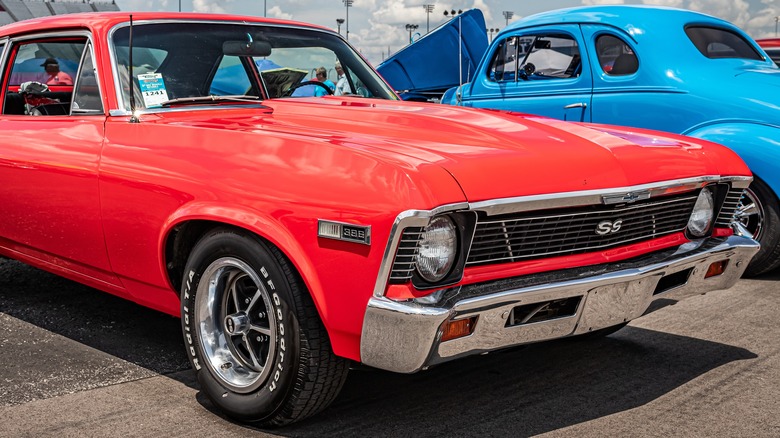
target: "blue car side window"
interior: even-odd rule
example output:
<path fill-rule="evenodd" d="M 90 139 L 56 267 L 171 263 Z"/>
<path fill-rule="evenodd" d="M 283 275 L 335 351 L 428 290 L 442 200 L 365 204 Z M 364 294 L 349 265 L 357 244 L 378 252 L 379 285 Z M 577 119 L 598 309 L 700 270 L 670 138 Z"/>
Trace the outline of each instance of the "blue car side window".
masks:
<path fill-rule="evenodd" d="M 611 76 L 628 75 L 636 72 L 639 66 L 638 59 L 632 48 L 622 39 L 613 35 L 604 34 L 598 37 L 596 41 L 596 50 L 599 64 L 604 72 Z"/>
<path fill-rule="evenodd" d="M 514 82 L 524 80 L 564 79 L 578 77 L 582 72 L 581 54 L 576 40 L 569 35 L 550 34 L 546 35 L 516 36 L 507 38 L 498 44 L 493 56 L 488 73 L 488 80 L 495 82 Z"/>

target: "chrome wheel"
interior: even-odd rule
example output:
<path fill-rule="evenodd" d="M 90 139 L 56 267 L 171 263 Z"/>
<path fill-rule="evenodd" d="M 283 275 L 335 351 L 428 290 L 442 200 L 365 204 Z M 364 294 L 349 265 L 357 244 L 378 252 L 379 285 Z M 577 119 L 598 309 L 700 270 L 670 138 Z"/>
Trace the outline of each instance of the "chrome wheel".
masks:
<path fill-rule="evenodd" d="M 262 385 L 270 374 L 276 349 L 276 316 L 273 310 L 270 294 L 256 272 L 247 264 L 235 258 L 227 257 L 215 260 L 207 267 L 197 288 L 195 310 L 198 337 L 206 357 L 206 364 L 214 376 L 231 390 L 240 393 L 252 392 Z"/>
<path fill-rule="evenodd" d="M 735 219 L 745 227 L 752 235 L 755 240 L 759 240 L 761 236 L 764 222 L 766 215 L 764 207 L 760 200 L 752 190 L 748 187 L 743 195 L 738 205 L 735 215 Z"/>

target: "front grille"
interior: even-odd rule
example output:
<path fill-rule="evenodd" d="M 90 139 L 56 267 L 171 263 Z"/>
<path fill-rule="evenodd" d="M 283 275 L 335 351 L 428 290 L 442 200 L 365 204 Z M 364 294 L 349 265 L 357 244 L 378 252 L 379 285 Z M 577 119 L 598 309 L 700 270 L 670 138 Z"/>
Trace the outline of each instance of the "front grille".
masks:
<path fill-rule="evenodd" d="M 521 213 L 488 218 L 481 217 L 478 221 L 467 264 L 472 265 L 509 262 L 561 255 L 579 254 L 595 250 L 602 250 L 634 242 L 656 238 L 684 230 L 688 221 L 698 194 L 690 192 L 682 195 L 627 205 L 609 206 L 601 205 L 582 208 L 574 208 L 541 214 Z M 601 229 L 605 234 L 597 234 L 597 229 Z"/>
<path fill-rule="evenodd" d="M 728 191 L 719 214 L 716 220 L 715 227 L 729 227 L 731 223 L 735 220 L 736 211 L 740 204 L 740 201 L 744 193 L 744 189 L 738 188 L 732 188 Z"/>

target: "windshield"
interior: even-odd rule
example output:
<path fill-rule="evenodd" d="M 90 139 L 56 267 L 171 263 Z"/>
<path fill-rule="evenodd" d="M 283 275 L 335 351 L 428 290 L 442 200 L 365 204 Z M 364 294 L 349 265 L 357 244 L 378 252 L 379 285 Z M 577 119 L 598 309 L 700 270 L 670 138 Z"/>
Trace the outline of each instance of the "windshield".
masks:
<path fill-rule="evenodd" d="M 395 95 L 371 68 L 340 38 L 327 32 L 300 28 L 252 24 L 240 24 L 179 22 L 174 23 L 134 24 L 132 57 L 135 101 L 136 108 L 161 108 L 176 100 L 213 96 L 254 96 L 260 99 L 270 99 L 288 97 L 319 96 L 333 94 L 397 100 Z M 126 111 L 130 109 L 129 82 L 129 25 L 116 29 L 112 36 L 113 54 L 116 65 L 116 80 L 122 93 L 119 97 Z M 265 50 L 251 49 L 244 54 L 236 53 L 236 47 L 262 45 Z M 251 100 L 203 99 L 204 104 L 224 102 L 251 102 Z M 337 64 L 342 70 L 337 74 Z"/>

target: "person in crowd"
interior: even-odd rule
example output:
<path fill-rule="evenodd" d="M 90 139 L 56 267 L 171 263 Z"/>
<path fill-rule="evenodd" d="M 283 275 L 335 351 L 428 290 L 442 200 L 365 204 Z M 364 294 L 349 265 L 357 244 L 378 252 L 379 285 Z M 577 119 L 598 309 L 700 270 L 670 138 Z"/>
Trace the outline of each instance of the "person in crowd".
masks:
<path fill-rule="evenodd" d="M 54 58 L 47 58 L 41 66 L 44 67 L 45 73 L 45 78 L 44 83 L 48 85 L 73 85 L 73 81 L 69 74 L 60 71 L 58 61 Z"/>
<path fill-rule="evenodd" d="M 316 79 L 321 82 L 329 88 L 331 92 L 335 92 L 336 86 L 334 83 L 327 78 L 327 71 L 324 67 L 320 67 L 316 69 Z M 315 90 L 315 96 L 324 96 L 328 94 L 326 90 L 321 87 L 317 86 Z"/>
<path fill-rule="evenodd" d="M 352 94 L 346 75 L 340 63 L 341 62 L 336 62 L 335 67 L 338 77 L 334 94 L 338 96 L 343 95 Z"/>

